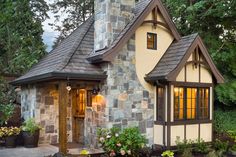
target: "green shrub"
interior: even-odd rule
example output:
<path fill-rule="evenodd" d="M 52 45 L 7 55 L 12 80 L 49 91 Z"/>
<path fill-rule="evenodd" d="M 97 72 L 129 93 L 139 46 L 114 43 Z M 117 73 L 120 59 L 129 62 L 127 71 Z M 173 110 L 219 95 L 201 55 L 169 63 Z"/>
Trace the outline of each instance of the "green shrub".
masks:
<path fill-rule="evenodd" d="M 8 123 L 7 122 L 12 116 L 14 112 L 14 105 L 12 104 L 0 104 L 0 114 L 1 112 L 0 117 L 0 125 L 1 127 L 4 123 Z"/>
<path fill-rule="evenodd" d="M 236 110 L 222 111 L 224 110 L 218 109 L 214 111 L 214 127 L 216 132 L 219 133 L 224 133 L 230 131 L 236 132 Z"/>
<path fill-rule="evenodd" d="M 220 157 L 218 152 L 214 151 L 209 152 L 206 156 L 207 157 Z"/>
<path fill-rule="evenodd" d="M 183 154 L 182 152 L 182 157 L 193 157 L 192 150 L 191 148 L 188 148 L 184 149 Z"/>
<path fill-rule="evenodd" d="M 185 140 L 181 141 L 180 139 L 181 138 L 177 136 L 176 139 L 175 144 L 176 142 L 177 150 L 179 153 L 183 153 L 186 149 L 191 149 L 193 142 L 194 141 L 189 140 Z"/>
<path fill-rule="evenodd" d="M 228 141 L 226 142 L 221 141 L 218 139 L 216 139 L 214 143 L 214 146 L 215 150 L 220 151 L 226 152 L 228 149 Z"/>
<path fill-rule="evenodd" d="M 35 120 L 32 118 L 27 119 L 24 123 L 23 122 L 22 129 L 23 131 L 30 132 L 30 134 L 34 134 L 37 130 L 41 129 L 40 125 L 36 124 Z"/>
<path fill-rule="evenodd" d="M 141 134 L 138 128 L 134 127 L 135 128 L 127 128 L 122 131 L 121 130 L 117 128 L 105 129 L 99 129 L 97 132 L 98 137 L 98 141 L 101 145 L 102 147 L 110 156 L 114 156 L 118 154 L 124 155 L 128 154 L 129 155 L 136 155 L 141 148 L 145 146 L 146 142 L 147 142 L 144 136 L 142 135 Z"/>
<path fill-rule="evenodd" d="M 165 151 L 160 155 L 163 157 L 174 157 L 174 152 L 170 151 L 171 150 L 167 150 Z"/>
<path fill-rule="evenodd" d="M 236 144 L 235 144 L 229 149 L 232 151 L 236 151 Z"/>
<path fill-rule="evenodd" d="M 195 144 L 194 151 L 195 152 L 200 153 L 204 153 L 204 154 L 208 152 L 209 152 L 209 147 L 208 146 L 203 139 L 198 139 Z"/>

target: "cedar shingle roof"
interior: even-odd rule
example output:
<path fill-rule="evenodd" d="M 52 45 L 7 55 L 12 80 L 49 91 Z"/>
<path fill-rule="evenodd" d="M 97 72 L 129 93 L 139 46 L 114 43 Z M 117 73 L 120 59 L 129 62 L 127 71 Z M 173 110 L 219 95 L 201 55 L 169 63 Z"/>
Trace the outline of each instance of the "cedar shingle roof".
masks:
<path fill-rule="evenodd" d="M 173 42 L 162 57 L 158 63 L 152 71 L 148 74 L 147 73 L 147 78 L 155 78 L 155 79 L 159 78 L 163 78 L 163 79 L 171 72 L 176 68 L 183 58 L 187 51 L 190 47 L 194 41 L 198 34 L 193 34 L 191 35 L 182 37 L 178 42 Z"/>
<path fill-rule="evenodd" d="M 14 84 L 22 83 L 32 81 L 34 81 L 36 77 L 38 78 L 45 79 L 48 77 L 57 77 L 53 75 L 60 75 L 68 73 L 72 74 L 76 74 L 82 77 L 84 77 L 80 75 L 85 75 L 89 76 L 94 77 L 98 76 L 105 77 L 103 72 L 99 66 L 93 65 L 91 64 L 85 59 L 93 49 L 94 41 L 94 36 L 93 38 L 94 30 L 94 17 L 90 17 L 88 20 L 81 25 L 66 38 L 54 49 L 43 58 L 35 65 L 24 75 L 12 82 Z"/>

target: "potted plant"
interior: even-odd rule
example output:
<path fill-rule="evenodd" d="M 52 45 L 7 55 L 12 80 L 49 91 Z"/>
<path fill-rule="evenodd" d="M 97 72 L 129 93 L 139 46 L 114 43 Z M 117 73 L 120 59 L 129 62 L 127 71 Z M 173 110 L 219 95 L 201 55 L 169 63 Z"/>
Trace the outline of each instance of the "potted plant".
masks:
<path fill-rule="evenodd" d="M 8 148 L 12 148 L 16 147 L 16 142 L 17 134 L 18 136 L 21 130 L 20 128 L 16 127 L 4 127 L 2 128 L 4 133 L 5 139 L 5 146 Z"/>
<path fill-rule="evenodd" d="M 236 156 L 236 144 L 234 144 L 230 149 L 232 155 Z"/>
<path fill-rule="evenodd" d="M 22 132 L 23 130 L 22 134 L 24 141 L 24 145 L 27 149 L 28 148 L 38 147 L 39 136 L 39 132 L 41 128 L 40 125 L 36 124 L 35 120 L 32 118 L 31 118 L 27 120 L 23 123 L 22 128 Z"/>

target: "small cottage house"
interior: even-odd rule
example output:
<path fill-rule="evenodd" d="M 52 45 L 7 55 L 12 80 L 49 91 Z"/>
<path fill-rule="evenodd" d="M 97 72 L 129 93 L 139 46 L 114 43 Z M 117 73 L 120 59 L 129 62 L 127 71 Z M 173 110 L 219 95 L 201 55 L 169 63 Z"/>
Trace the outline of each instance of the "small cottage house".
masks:
<path fill-rule="evenodd" d="M 56 47 L 35 65 L 25 74 L 11 83 L 21 86 L 21 94 L 22 116 L 26 119 L 32 117 L 44 128 L 40 134 L 40 143 L 58 143 L 59 135 L 67 133 L 69 142 L 75 142 L 84 143 L 96 146 L 96 129 L 101 128 L 109 128 L 114 127 L 125 128 L 131 126 L 138 126 L 141 132 L 146 135 L 149 144 L 153 144 L 170 147 L 175 145 L 176 138 L 193 140 L 201 138 L 206 142 L 212 142 L 213 96 L 214 86 L 219 83 L 223 83 L 223 78 L 214 64 L 201 38 L 197 33 L 186 36 L 181 36 L 175 26 L 161 0 L 141 0 L 137 3 L 133 0 L 95 0 L 95 14 L 82 24 Z"/>

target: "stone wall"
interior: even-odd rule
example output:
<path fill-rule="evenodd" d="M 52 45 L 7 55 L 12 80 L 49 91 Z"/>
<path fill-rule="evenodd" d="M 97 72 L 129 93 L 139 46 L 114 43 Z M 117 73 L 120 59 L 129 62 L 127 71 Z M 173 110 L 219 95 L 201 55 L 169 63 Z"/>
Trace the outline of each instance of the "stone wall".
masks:
<path fill-rule="evenodd" d="M 97 112 L 93 110 L 92 120 L 95 116 L 95 120 L 98 121 L 89 127 L 87 124 L 87 128 L 90 132 L 90 137 L 95 137 L 97 128 L 101 127 L 105 127 L 109 128 L 114 127 L 124 128 L 134 126 L 138 126 L 142 134 L 145 134 L 148 140 L 149 144 L 153 144 L 153 136 L 154 114 L 154 101 L 155 103 L 154 93 L 151 93 L 145 89 L 140 83 L 138 79 L 136 74 L 135 61 L 135 38 L 133 37 L 124 47 L 115 58 L 111 63 L 104 64 L 103 67 L 104 71 L 106 71 L 108 76 L 107 80 L 100 85 L 102 88 L 101 94 L 105 97 L 106 101 L 105 105 L 101 107 L 97 106 L 99 108 L 100 108 Z M 99 121 L 102 125 L 98 125 Z"/>
<path fill-rule="evenodd" d="M 114 40 L 127 24 L 133 16 L 134 15 L 132 11 L 135 5 L 135 0 L 96 0 L 94 1 L 95 7 L 95 42 L 94 46 L 95 50 L 97 50 L 105 48 L 105 47 L 110 45 L 113 40 Z"/>
<path fill-rule="evenodd" d="M 51 84 L 47 83 L 49 84 L 43 84 L 39 85 L 29 86 L 22 88 L 21 102 L 22 108 L 22 116 L 26 119 L 31 118 L 35 118 L 36 122 L 40 124 L 42 128 L 40 132 L 40 139 L 39 143 L 48 143 L 53 144 L 58 143 L 58 121 L 59 117 L 58 106 L 58 101 L 59 97 L 58 92 L 58 86 L 55 84 Z M 69 102 L 67 111 L 68 119 L 67 117 L 68 123 L 67 125 L 69 137 L 68 135 L 68 141 L 70 142 L 72 141 L 71 120 L 71 102 L 70 104 Z"/>

